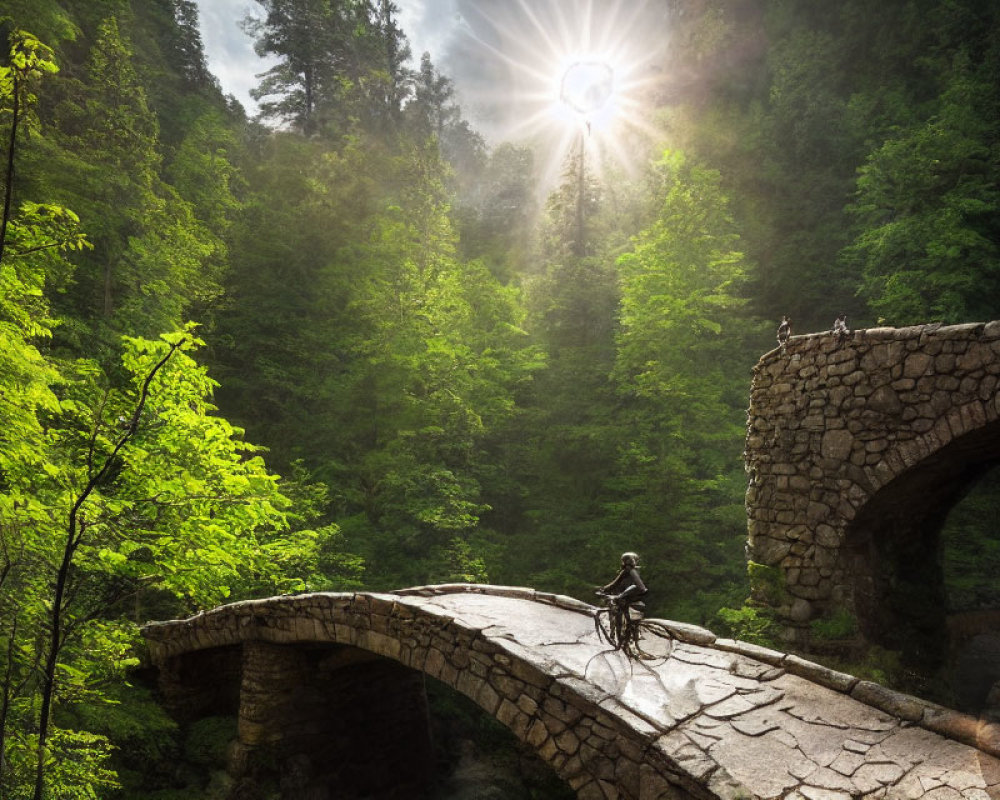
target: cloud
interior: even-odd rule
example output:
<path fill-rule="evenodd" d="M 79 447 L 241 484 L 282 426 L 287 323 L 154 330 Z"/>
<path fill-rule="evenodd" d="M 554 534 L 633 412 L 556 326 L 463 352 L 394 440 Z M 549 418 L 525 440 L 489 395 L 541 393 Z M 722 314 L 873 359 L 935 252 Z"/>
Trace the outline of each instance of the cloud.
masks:
<path fill-rule="evenodd" d="M 410 41 L 415 66 L 426 50 L 439 71 L 452 80 L 464 115 L 492 139 L 503 138 L 512 126 L 537 111 L 538 96 L 558 80 L 558 57 L 568 52 L 611 44 L 647 61 L 664 51 L 668 39 L 666 25 L 668 3 L 663 0 L 396 0 L 398 23 Z M 196 0 L 200 11 L 201 31 L 209 66 L 226 92 L 235 95 L 253 114 L 257 108 L 248 91 L 257 84 L 257 76 L 275 63 L 256 56 L 251 41 L 239 24 L 249 14 L 260 15 L 263 7 L 251 0 Z"/>
<path fill-rule="evenodd" d="M 457 0 L 397 0 L 399 25 L 405 33 L 410 43 L 415 63 L 419 63 L 421 55 L 425 52 L 430 53 L 432 59 L 436 64 L 442 55 L 448 48 L 448 43 L 459 17 L 458 4 Z"/>
<path fill-rule="evenodd" d="M 199 26 L 210 71 L 218 78 L 224 92 L 234 95 L 246 108 L 250 115 L 256 113 L 257 103 L 250 98 L 249 90 L 257 85 L 257 75 L 269 69 L 274 61 L 260 58 L 254 51 L 252 40 L 241 28 L 242 20 L 249 15 L 257 15 L 262 7 L 249 0 L 196 0 L 199 12 Z"/>

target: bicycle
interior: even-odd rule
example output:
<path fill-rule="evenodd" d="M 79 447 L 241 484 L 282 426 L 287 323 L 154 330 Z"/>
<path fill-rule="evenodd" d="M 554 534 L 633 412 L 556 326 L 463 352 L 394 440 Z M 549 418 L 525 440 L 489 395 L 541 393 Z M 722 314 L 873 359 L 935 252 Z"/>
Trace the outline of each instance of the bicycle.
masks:
<path fill-rule="evenodd" d="M 663 628 L 648 622 L 644 619 L 645 604 L 640 601 L 630 604 L 617 604 L 613 596 L 598 590 L 597 595 L 605 599 L 605 605 L 594 612 L 595 629 L 600 640 L 608 644 L 616 651 L 623 652 L 629 660 L 654 660 L 662 657 L 645 652 L 639 643 L 644 632 L 661 638 L 665 638 L 672 641 L 671 635 Z"/>

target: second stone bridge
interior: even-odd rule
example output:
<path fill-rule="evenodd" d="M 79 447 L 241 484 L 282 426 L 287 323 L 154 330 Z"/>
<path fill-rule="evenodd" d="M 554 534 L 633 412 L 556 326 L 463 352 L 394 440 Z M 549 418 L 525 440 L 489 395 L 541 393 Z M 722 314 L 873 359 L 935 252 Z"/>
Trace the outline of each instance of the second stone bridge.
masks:
<path fill-rule="evenodd" d="M 795 800 L 848 800 L 852 798 L 914 798 L 982 800 L 1000 798 L 1000 728 L 786 654 L 718 637 L 703 628 L 655 620 L 672 638 L 648 637 L 654 660 L 634 663 L 600 642 L 593 624 L 594 608 L 570 598 L 525 589 L 463 585 L 418 588 L 390 594 L 310 594 L 236 603 L 188 619 L 150 624 L 143 629 L 167 707 L 183 722 L 218 713 L 238 716 L 238 734 L 229 751 L 229 771 L 237 781 L 233 797 L 247 796 L 266 773 L 279 778 L 284 798 L 415 798 L 423 796 L 432 762 L 423 679 L 429 675 L 472 699 L 533 749 L 584 800 L 677 800 L 688 798 L 791 798 Z"/>
<path fill-rule="evenodd" d="M 842 341 L 828 333 L 792 337 L 785 346 L 764 355 L 754 369 L 746 439 L 748 555 L 759 568 L 755 597 L 772 606 L 782 621 L 790 646 L 801 651 L 810 647 L 814 622 L 845 616 L 855 621 L 866 642 L 903 652 L 907 661 L 934 671 L 948 659 L 948 597 L 944 573 L 942 531 L 949 512 L 987 471 L 1000 463 L 1000 321 L 948 326 L 938 324 L 854 331 Z M 984 679 L 976 704 L 982 708 L 991 685 Z M 998 650 L 1000 629 L 982 631 Z M 1000 668 L 988 675 L 1000 690 Z"/>

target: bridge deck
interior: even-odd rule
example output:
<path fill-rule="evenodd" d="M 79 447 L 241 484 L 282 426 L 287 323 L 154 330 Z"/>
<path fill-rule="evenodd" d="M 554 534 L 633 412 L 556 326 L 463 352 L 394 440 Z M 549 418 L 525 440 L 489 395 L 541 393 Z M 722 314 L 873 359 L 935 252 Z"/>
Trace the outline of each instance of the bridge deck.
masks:
<path fill-rule="evenodd" d="M 659 658 L 636 663 L 601 644 L 584 603 L 525 590 L 430 588 L 392 595 L 309 595 L 235 604 L 189 620 L 154 624 L 145 630 L 155 662 L 198 648 L 257 638 L 291 643 L 319 638 L 312 620 L 331 613 L 331 605 L 363 602 L 382 607 L 405 622 L 426 617 L 444 621 L 448 629 L 468 631 L 484 647 L 504 655 L 496 663 L 521 662 L 546 675 L 562 696 L 571 694 L 624 725 L 642 743 L 645 756 L 664 758 L 697 784 L 695 796 L 847 800 L 859 797 L 987 800 L 1000 797 L 1000 764 L 992 738 L 981 749 L 926 729 L 929 705 L 829 671 L 821 684 L 802 675 L 825 673 L 813 664 L 748 645 L 714 639 L 709 632 L 669 623 L 679 637 L 672 640 L 649 637 L 644 647 Z M 409 664 L 407 652 L 385 642 L 393 633 L 344 633 L 342 619 L 362 617 L 356 609 L 342 616 L 335 610 L 337 639 L 361 647 L 370 646 Z M 542 752 L 558 736 L 526 727 L 522 735 Z M 310 626 L 262 621 L 274 613 L 279 618 L 310 617 Z M 430 654 L 411 665 L 435 674 Z M 968 720 L 991 738 L 996 728 Z M 504 687 L 497 678 L 494 697 L 503 697 Z M 476 683 L 476 696 L 482 704 L 482 687 Z M 895 715 L 874 705 L 897 708 Z"/>
<path fill-rule="evenodd" d="M 898 719 L 848 696 L 767 664 L 715 648 L 651 638 L 644 640 L 644 648 L 661 659 L 637 662 L 600 644 L 590 618 L 517 598 L 449 594 L 420 601 L 481 630 L 484 636 L 505 640 L 528 658 L 545 659 L 548 672 L 586 693 L 595 704 L 618 706 L 635 715 L 635 725 L 650 727 L 663 736 L 657 743 L 694 773 L 707 774 L 720 766 L 757 797 L 849 798 L 894 787 L 893 797 L 1000 797 L 1000 761 Z"/>

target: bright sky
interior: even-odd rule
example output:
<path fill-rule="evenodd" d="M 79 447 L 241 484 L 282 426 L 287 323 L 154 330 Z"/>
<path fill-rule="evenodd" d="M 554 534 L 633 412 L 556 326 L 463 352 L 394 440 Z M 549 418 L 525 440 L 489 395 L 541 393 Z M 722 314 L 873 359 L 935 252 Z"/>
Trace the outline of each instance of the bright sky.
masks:
<path fill-rule="evenodd" d="M 577 136 L 582 123 L 579 116 L 554 120 L 552 106 L 558 104 L 561 77 L 572 62 L 605 61 L 614 71 L 615 83 L 640 84 L 656 72 L 668 42 L 668 16 L 670 5 L 666 0 L 394 0 L 399 10 L 397 19 L 410 44 L 415 67 L 426 50 L 439 71 L 452 80 L 465 118 L 490 139 L 532 139 L 545 134 L 551 139 L 558 127 L 562 142 L 553 145 L 553 155 L 564 155 L 569 137 Z M 249 14 L 262 15 L 262 7 L 254 0 L 196 0 L 200 11 L 201 31 L 210 69 L 217 76 L 225 92 L 233 94 L 253 116 L 257 107 L 248 95 L 258 76 L 270 66 L 254 53 L 251 41 L 239 24 Z M 621 119 L 629 114 L 618 106 L 615 114 Z"/>
<path fill-rule="evenodd" d="M 196 0 L 199 11 L 201 33 L 210 69 L 219 80 L 224 91 L 235 96 L 252 116 L 257 106 L 249 96 L 249 90 L 257 84 L 256 75 L 266 70 L 270 65 L 255 54 L 251 39 L 243 32 L 240 23 L 249 14 L 260 16 L 263 8 L 253 0 Z M 431 51 L 434 61 L 449 33 L 450 23 L 458 14 L 455 0 L 397 0 L 400 27 L 406 32 L 417 64 L 422 51 Z"/>

